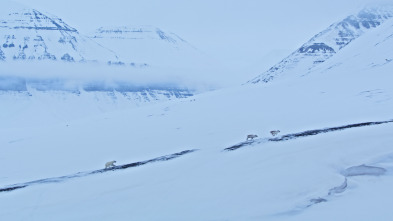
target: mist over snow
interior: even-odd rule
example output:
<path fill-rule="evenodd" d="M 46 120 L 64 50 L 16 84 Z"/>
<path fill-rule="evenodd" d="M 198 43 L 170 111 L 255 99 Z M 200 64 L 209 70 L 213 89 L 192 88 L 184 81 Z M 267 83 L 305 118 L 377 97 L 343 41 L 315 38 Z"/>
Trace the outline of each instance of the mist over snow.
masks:
<path fill-rule="evenodd" d="M 152 67 L 146 68 L 137 68 L 122 66 L 109 66 L 105 64 L 71 63 L 44 61 L 39 63 L 33 62 L 14 62 L 0 63 L 0 76 L 2 79 L 2 85 L 7 85 L 6 80 L 20 79 L 27 82 L 61 82 L 65 89 L 76 89 L 89 84 L 95 84 L 102 85 L 102 89 L 109 88 L 115 88 L 121 84 L 130 86 L 152 88 L 160 87 L 164 88 L 169 87 L 187 88 L 199 92 L 216 89 L 224 86 L 220 81 L 220 77 L 215 75 L 215 72 L 210 70 L 200 70 Z M 61 88 L 56 88 L 56 84 L 54 84 L 52 90 L 61 90 Z M 52 86 L 48 83 L 48 89 Z M 220 73 L 218 70 L 216 73 Z"/>

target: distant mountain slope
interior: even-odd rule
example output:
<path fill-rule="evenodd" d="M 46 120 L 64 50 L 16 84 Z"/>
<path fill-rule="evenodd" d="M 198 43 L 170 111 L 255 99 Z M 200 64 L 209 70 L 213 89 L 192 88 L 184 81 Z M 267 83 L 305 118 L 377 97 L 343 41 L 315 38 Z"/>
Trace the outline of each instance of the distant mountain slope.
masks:
<path fill-rule="evenodd" d="M 282 75 L 290 76 L 291 75 L 304 75 L 317 66 L 333 56 L 339 51 L 353 41 L 366 32 L 379 26 L 384 22 L 393 17 L 393 6 L 385 6 L 383 7 L 377 7 L 367 8 L 359 12 L 358 14 L 349 16 L 341 21 L 333 24 L 325 30 L 317 34 L 297 50 L 277 64 L 272 67 L 264 73 L 249 81 L 249 83 L 257 83 L 262 82 L 266 83 L 271 81 Z"/>
<path fill-rule="evenodd" d="M 183 39 L 173 33 L 169 33 L 164 31 L 159 28 L 151 26 L 122 26 L 118 27 L 102 27 L 98 29 L 93 33 L 89 35 L 91 39 L 106 47 L 113 49 L 126 64 L 130 64 L 133 66 L 145 66 L 149 65 L 158 66 L 169 66 L 174 67 L 195 66 L 196 62 L 200 64 L 204 62 L 204 58 L 200 52 Z"/>
<path fill-rule="evenodd" d="M 118 60 L 116 55 L 111 51 L 101 46 L 89 39 L 80 35 L 76 29 L 68 25 L 58 17 L 42 13 L 34 9 L 13 6 L 8 12 L 0 12 L 0 60 L 61 60 L 70 62 L 89 61 L 105 62 Z"/>

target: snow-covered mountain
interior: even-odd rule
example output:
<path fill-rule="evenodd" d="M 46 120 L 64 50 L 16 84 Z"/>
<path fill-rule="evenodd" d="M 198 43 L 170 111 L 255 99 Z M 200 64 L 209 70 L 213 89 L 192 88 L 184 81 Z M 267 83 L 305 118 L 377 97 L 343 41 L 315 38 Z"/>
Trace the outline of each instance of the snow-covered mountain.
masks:
<path fill-rule="evenodd" d="M 12 5 L 0 10 L 0 60 L 10 61 L 13 60 L 55 60 L 71 62 L 80 62 L 91 61 L 110 64 L 121 65 L 129 65 L 135 67 L 146 67 L 151 65 L 155 66 L 184 67 L 195 66 L 196 63 L 203 66 L 204 56 L 192 46 L 174 33 L 168 33 L 158 28 L 150 26 L 145 26 L 131 27 L 127 26 L 117 27 L 102 27 L 98 29 L 88 37 L 81 34 L 76 29 L 65 23 L 62 19 L 50 14 L 41 12 L 37 10 L 17 5 Z"/>
<path fill-rule="evenodd" d="M 378 27 L 387 20 L 393 18 L 393 6 L 385 6 L 383 7 L 369 7 L 359 12 L 358 14 L 349 16 L 339 22 L 333 24 L 323 31 L 316 35 L 294 52 L 277 64 L 272 67 L 268 70 L 250 81 L 248 82 L 255 83 L 262 82 L 267 83 L 283 75 L 288 76 L 301 76 L 306 74 L 319 65 L 336 54 L 341 50 L 360 36 L 369 31 Z"/>
<path fill-rule="evenodd" d="M 95 100 L 99 110 L 106 110 L 109 106 L 132 107 L 164 101 L 192 96 L 193 92 L 182 85 L 168 84 L 165 76 L 170 75 L 164 70 L 151 69 L 147 70 L 137 70 L 132 67 L 147 67 L 147 63 L 137 63 L 125 52 L 124 57 L 129 58 L 129 70 L 106 67 L 100 66 L 104 64 L 124 64 L 113 50 L 102 46 L 93 40 L 80 34 L 76 29 L 67 24 L 58 17 L 16 4 L 10 4 L 0 9 L 0 61 L 2 59 L 0 77 L 0 95 L 3 100 L 11 99 L 24 99 L 33 102 L 33 100 L 42 98 L 57 104 L 66 100 L 72 103 L 78 103 L 89 98 Z M 153 54 L 170 54 L 167 50 L 172 50 L 172 46 L 176 48 L 187 44 L 183 40 L 172 34 L 167 34 L 158 29 L 152 29 L 155 33 L 151 33 L 146 28 L 139 32 L 149 41 L 154 42 L 159 39 L 167 41 L 170 47 L 155 47 Z M 101 29 L 101 33 L 94 38 L 108 37 L 121 45 L 125 43 L 122 38 L 115 39 L 109 36 L 110 32 Z M 143 73 L 145 80 L 143 84 L 137 83 Z M 98 80 L 100 73 L 107 80 Z M 125 78 L 117 78 L 115 83 L 113 79 L 122 74 Z M 125 36 L 137 39 L 137 34 L 133 37 L 129 33 Z M 157 79 L 164 79 L 160 82 Z M 135 56 L 140 54 L 135 52 Z M 146 55 L 141 53 L 141 57 Z M 108 85 L 107 81 L 112 81 Z"/>
<path fill-rule="evenodd" d="M 74 28 L 65 23 L 62 19 L 52 15 L 46 14 L 34 9 L 13 5 L 13 7 L 8 7 L 8 11 L 2 9 L 0 15 L 0 60 L 12 61 L 13 60 L 55 60 L 71 62 L 91 61 L 98 62 L 118 62 L 117 55 L 112 51 L 83 36 Z"/>
<path fill-rule="evenodd" d="M 141 67 L 149 66 L 184 67 L 194 67 L 198 64 L 203 66 L 207 59 L 197 50 L 193 46 L 177 35 L 173 33 L 164 31 L 159 28 L 151 26 L 121 26 L 119 27 L 103 27 L 99 28 L 88 36 L 93 40 L 106 47 L 113 49 L 119 56 L 126 65 Z"/>

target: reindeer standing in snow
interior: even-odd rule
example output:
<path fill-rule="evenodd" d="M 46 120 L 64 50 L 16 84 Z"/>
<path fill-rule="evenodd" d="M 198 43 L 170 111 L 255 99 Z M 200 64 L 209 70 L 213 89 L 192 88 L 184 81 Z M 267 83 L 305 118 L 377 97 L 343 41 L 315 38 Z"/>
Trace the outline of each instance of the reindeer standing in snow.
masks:
<path fill-rule="evenodd" d="M 275 136 L 281 131 L 279 130 L 274 130 L 269 132 L 274 136 Z"/>
<path fill-rule="evenodd" d="M 117 162 L 115 161 L 109 161 L 111 162 L 107 162 L 105 165 L 105 169 L 116 166 L 113 164 Z"/>
<path fill-rule="evenodd" d="M 251 134 L 252 135 L 247 135 L 247 140 L 246 138 L 247 142 L 250 138 L 252 140 L 255 138 L 259 136 L 255 135 Z"/>

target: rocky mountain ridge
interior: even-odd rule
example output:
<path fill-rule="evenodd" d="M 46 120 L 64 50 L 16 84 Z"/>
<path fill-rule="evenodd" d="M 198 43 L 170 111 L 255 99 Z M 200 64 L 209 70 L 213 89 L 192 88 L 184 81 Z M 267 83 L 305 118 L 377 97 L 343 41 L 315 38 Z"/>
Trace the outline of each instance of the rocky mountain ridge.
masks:
<path fill-rule="evenodd" d="M 283 75 L 290 76 L 297 75 L 295 76 L 304 75 L 317 66 L 333 56 L 346 46 L 368 31 L 378 27 L 387 20 L 393 18 L 393 6 L 388 6 L 386 7 L 372 7 L 364 9 L 357 14 L 349 16 L 344 19 L 343 20 L 333 24 L 323 31 L 314 36 L 307 42 L 283 60 L 255 78 L 249 81 L 248 83 L 267 83 Z"/>
<path fill-rule="evenodd" d="M 5 61 L 16 60 L 59 60 L 71 62 L 79 62 L 118 61 L 117 55 L 113 52 L 101 46 L 87 38 L 79 34 L 77 30 L 67 24 L 61 19 L 55 16 L 44 14 L 35 9 L 21 8 L 15 10 L 0 18 L 0 59 Z"/>

